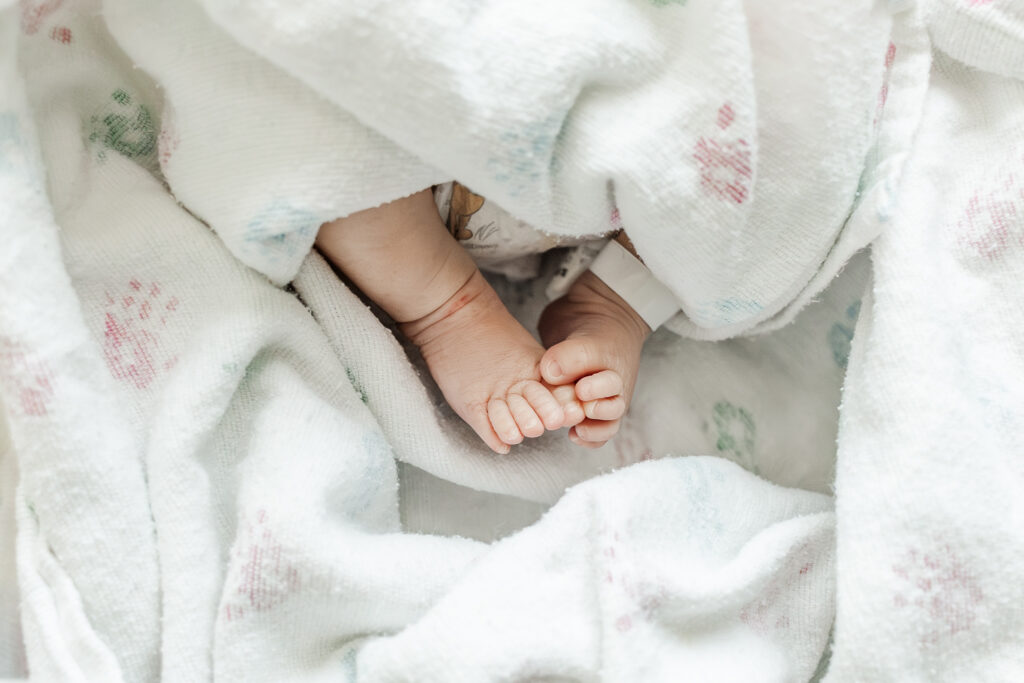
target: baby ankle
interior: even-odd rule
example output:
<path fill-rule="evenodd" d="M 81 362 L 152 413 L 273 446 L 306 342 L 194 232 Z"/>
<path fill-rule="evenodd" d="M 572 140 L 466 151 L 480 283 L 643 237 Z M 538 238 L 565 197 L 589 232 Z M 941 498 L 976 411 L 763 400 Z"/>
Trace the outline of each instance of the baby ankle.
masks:
<path fill-rule="evenodd" d="M 452 321 L 464 309 L 474 303 L 479 304 L 481 298 L 485 298 L 489 294 L 493 294 L 493 291 L 478 269 L 474 269 L 466 280 L 457 290 L 430 312 L 414 320 L 400 322 L 399 327 L 403 334 L 419 347 L 428 342 L 434 338 L 439 328 Z"/>

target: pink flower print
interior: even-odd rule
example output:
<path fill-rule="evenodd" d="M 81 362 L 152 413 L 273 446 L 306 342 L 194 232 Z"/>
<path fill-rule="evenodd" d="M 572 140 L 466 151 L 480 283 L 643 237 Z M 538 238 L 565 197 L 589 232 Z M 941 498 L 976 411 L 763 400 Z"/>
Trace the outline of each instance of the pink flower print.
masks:
<path fill-rule="evenodd" d="M 747 199 L 752 175 L 750 145 L 744 139 L 729 139 L 724 134 L 736 119 L 736 114 L 730 104 L 726 103 L 718 111 L 716 123 L 721 132 L 709 137 L 704 135 L 697 140 L 693 155 L 699 167 L 701 189 L 709 196 L 741 204 Z"/>
<path fill-rule="evenodd" d="M 893 593 L 893 603 L 896 608 L 913 610 L 915 616 L 909 617 L 916 622 L 923 622 L 922 645 L 933 645 L 960 632 L 969 631 L 978 617 L 978 606 L 985 600 L 980 584 L 971 568 L 949 545 L 944 544 L 923 552 L 915 548 L 908 548 L 901 560 L 892 566 L 892 571 L 897 580 L 898 589 Z"/>
<path fill-rule="evenodd" d="M 104 339 L 103 350 L 108 367 L 115 378 L 128 383 L 139 389 L 146 389 L 161 372 L 171 369 L 177 362 L 177 356 L 165 354 L 161 338 L 169 316 L 175 314 L 180 302 L 175 296 L 165 296 L 157 282 L 144 285 L 139 279 L 132 279 L 124 291 L 115 298 L 108 291 L 104 321 Z"/>
<path fill-rule="evenodd" d="M 232 553 L 232 564 L 240 564 L 232 589 L 225 595 L 224 616 L 229 621 L 240 619 L 250 611 L 262 612 L 271 609 L 302 588 L 302 581 L 298 567 L 287 559 L 287 552 L 268 524 L 266 510 L 257 511 L 255 522 L 247 523 L 243 534 Z"/>
<path fill-rule="evenodd" d="M 794 606 L 793 595 L 807 579 L 816 564 L 810 556 L 813 549 L 809 544 L 804 544 L 788 559 L 786 568 L 772 579 L 761 595 L 744 606 L 739 615 L 740 621 L 757 633 L 765 635 L 771 632 L 789 629 L 791 625 L 789 612 Z"/>
<path fill-rule="evenodd" d="M 174 117 L 169 110 L 165 108 L 161 123 L 161 128 L 157 138 L 158 156 L 159 164 L 162 170 L 167 167 L 180 144 L 180 139 Z"/>
<path fill-rule="evenodd" d="M 604 589 L 609 592 L 609 605 L 614 616 L 611 624 L 619 633 L 625 633 L 636 627 L 655 622 L 658 618 L 658 612 L 670 597 L 665 587 L 644 577 L 643 567 L 635 564 L 629 559 L 628 546 L 623 550 L 619 533 L 602 524 L 597 533 L 601 546 L 600 555 L 594 558 L 604 573 Z"/>
<path fill-rule="evenodd" d="M 66 45 L 72 43 L 72 30 L 63 26 L 57 26 L 52 29 L 50 33 L 50 38 L 55 41 Z"/>
<path fill-rule="evenodd" d="M 717 120 L 718 125 L 722 130 L 726 130 L 731 125 L 735 118 L 735 113 L 730 104 L 726 103 L 719 110 Z"/>
<path fill-rule="evenodd" d="M 41 2 L 30 0 L 24 0 L 20 3 L 21 9 L 21 28 L 24 34 L 31 35 L 37 33 L 47 18 L 60 8 L 64 0 L 45 0 Z"/>
<path fill-rule="evenodd" d="M 40 417 L 47 415 L 50 403 L 54 395 L 54 383 L 53 374 L 46 362 L 29 352 L 20 345 L 0 340 L 0 386 L 4 387 L 11 400 L 11 406 L 25 416 Z"/>
<path fill-rule="evenodd" d="M 1013 245 L 1024 247 L 1024 184 L 1019 183 L 1014 174 L 1008 174 L 999 187 L 991 191 L 980 189 L 975 191 L 970 198 L 956 227 L 957 241 L 961 248 L 973 253 L 987 261 L 994 261 Z"/>

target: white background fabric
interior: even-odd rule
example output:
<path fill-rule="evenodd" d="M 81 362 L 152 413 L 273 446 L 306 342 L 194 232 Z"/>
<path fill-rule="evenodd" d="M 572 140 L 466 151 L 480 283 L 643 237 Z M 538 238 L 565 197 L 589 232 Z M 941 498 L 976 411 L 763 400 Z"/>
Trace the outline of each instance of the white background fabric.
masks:
<path fill-rule="evenodd" d="M 272 23 L 271 2 L 242 17 L 180 5 L 77 2 L 5 3 L 0 22 L 0 394 L 11 446 L 0 450 L 0 530 L 15 516 L 19 611 L 0 603 L 0 622 L 11 640 L 22 627 L 28 665 L 41 680 L 443 680 L 558 676 L 586 680 L 671 680 L 680 669 L 714 680 L 806 681 L 817 667 L 836 610 L 831 680 L 851 680 L 870 669 L 879 680 L 1017 679 L 1020 648 L 1020 444 L 1021 309 L 1024 197 L 1019 196 L 1023 105 L 1012 66 L 990 74 L 967 48 L 996 21 L 1021 45 L 1017 4 L 972 3 L 979 22 L 958 45 L 936 4 L 889 21 L 882 8 L 845 5 L 835 16 L 798 15 L 877 46 L 857 48 L 824 32 L 807 39 L 836 51 L 807 65 L 813 74 L 836 75 L 828 60 L 849 53 L 871 65 L 837 78 L 843 104 L 868 91 L 868 105 L 841 150 L 866 162 L 834 165 L 820 200 L 797 208 L 823 212 L 805 249 L 758 252 L 761 234 L 737 253 L 758 267 L 707 278 L 690 271 L 700 293 L 732 291 L 760 271 L 787 321 L 846 259 L 821 252 L 851 253 L 882 230 L 869 259 L 863 253 L 788 326 L 771 334 L 710 344 L 657 332 L 647 347 L 633 412 L 617 439 L 597 453 L 576 451 L 557 433 L 497 460 L 473 440 L 391 334 L 308 247 L 308 225 L 363 200 L 362 189 L 340 182 L 369 158 L 378 160 L 380 201 L 460 173 L 412 142 L 413 103 L 373 113 L 381 133 L 358 123 L 382 96 L 357 75 L 320 71 L 342 48 L 317 36 L 338 23 L 312 2 Z M 781 17 L 737 27 L 738 3 L 720 11 L 693 0 L 689 8 L 636 4 L 593 51 L 572 52 L 582 42 L 535 42 L 564 49 L 562 66 L 594 64 L 614 73 L 692 55 L 646 52 L 644 40 L 684 29 L 691 8 L 708 40 L 739 48 L 730 94 L 755 92 L 760 32 Z M 604 217 L 604 174 L 569 154 L 553 174 L 526 178 L 549 191 L 508 197 L 509 208 L 570 199 Z M 665 210 L 672 189 L 626 174 L 614 193 L 632 235 L 650 224 L 629 206 Z M 709 308 L 714 337 L 749 327 L 773 311 L 734 306 Z M 567 120 L 566 146 L 602 126 L 574 119 L 593 92 L 583 87 L 550 109 Z M 542 306 L 538 284 L 498 284 L 504 299 L 529 323 Z M 686 115 L 708 114 L 712 130 L 752 130 L 753 120 L 696 98 Z M 805 166 L 795 160 L 766 163 L 775 124 L 758 140 L 758 183 Z M 495 169 L 546 166 L 512 139 Z M 382 51 L 359 68 L 402 68 L 402 52 Z M 591 220 L 574 209 L 551 209 L 551 226 Z M 647 129 L 627 117 L 611 129 L 663 141 Z M 327 87 L 311 77 L 349 78 L 368 90 Z M 0 663 L 3 673 L 23 673 L 17 646 Z M 775 200 L 806 189 L 795 170 Z M 794 214 L 757 212 L 780 230 Z M 737 210 L 715 224 L 753 228 Z M 352 100 L 347 115 L 315 90 Z M 945 51 L 932 59 L 924 19 Z M 595 24 L 546 28 L 579 37 Z M 309 204 L 280 201 L 277 190 L 309 196 Z M 427 54 L 459 59 L 441 40 Z M 719 266 L 694 252 L 678 263 Z M 476 110 L 464 115 L 511 131 Z M 387 12 L 359 25 L 389 26 Z M 836 511 L 827 495 L 836 467 Z M 624 164 L 636 175 L 662 167 Z M 292 292 L 273 286 L 295 275 Z M 687 229 L 710 232 L 710 218 Z"/>

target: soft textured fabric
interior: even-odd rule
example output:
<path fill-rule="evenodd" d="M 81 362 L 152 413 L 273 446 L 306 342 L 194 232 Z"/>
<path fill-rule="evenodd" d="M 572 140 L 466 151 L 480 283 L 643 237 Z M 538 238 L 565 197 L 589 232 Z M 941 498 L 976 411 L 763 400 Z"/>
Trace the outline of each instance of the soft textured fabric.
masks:
<path fill-rule="evenodd" d="M 968 48 L 997 34 L 1000 54 L 1012 56 L 1022 34 L 1003 31 L 1021 4 L 998 0 L 906 9 L 905 3 L 758 6 L 660 2 L 583 5 L 550 3 L 519 19 L 537 30 L 533 52 L 516 39 L 485 40 L 507 17 L 489 4 L 457 5 L 479 32 L 421 34 L 453 20 L 408 3 L 400 23 L 386 6 L 257 3 L 245 14 L 187 3 L 4 0 L 0 18 L 0 397 L 8 438 L 0 441 L 0 532 L 0 554 L 0 581 L 18 581 L 19 611 L 0 604 L 0 635 L 15 641 L 0 671 L 45 680 L 434 680 L 541 679 L 802 681 L 819 676 L 835 612 L 832 680 L 1014 680 L 1020 677 L 1020 465 L 1022 225 L 1020 85 L 1014 63 L 989 64 Z M 685 211 L 695 219 L 658 253 L 665 276 L 701 264 L 676 284 L 689 315 L 675 328 L 708 338 L 792 323 L 769 334 L 706 344 L 659 330 L 647 344 L 631 413 L 617 438 L 597 452 L 581 451 L 555 433 L 495 459 L 449 411 L 419 362 L 308 247 L 317 221 L 402 195 L 453 176 L 550 231 L 606 222 L 614 203 L 631 235 L 645 232 L 643 212 Z M 545 281 L 494 284 L 527 325 L 537 320 Z M 779 298 L 759 312 L 733 303 L 700 319 L 695 303 L 749 286 Z M 509 81 L 536 86 L 544 63 L 580 87 L 557 100 L 555 83 L 519 108 Z M 808 122 L 786 123 L 779 98 L 797 85 L 825 101 Z M 565 134 L 536 154 L 518 126 L 545 110 Z M 738 169 L 735 154 L 704 178 L 696 168 L 749 144 L 752 184 L 736 186 L 715 173 Z M 420 48 L 457 71 L 460 89 L 425 80 L 408 55 Z M 508 51 L 536 68 L 483 74 L 473 60 Z M 691 81 L 664 106 L 636 75 Z M 510 106 L 473 109 L 473 96 L 500 84 Z M 409 98 L 365 78 L 373 69 L 400 77 Z M 795 86 L 781 70 L 804 49 L 810 56 Z M 412 119 L 466 135 L 464 142 L 424 134 Z M 757 103 L 757 115 L 723 105 L 739 94 Z M 345 16 L 354 42 L 342 47 L 332 37 Z M 580 35 L 600 26 L 597 44 L 580 53 Z M 520 172 L 524 190 L 489 192 Z M 623 162 L 608 195 L 610 174 L 595 159 Z M 814 142 L 824 128 L 844 144 L 833 149 Z M 343 50 L 354 50 L 351 73 L 337 70 Z M 862 88 L 871 101 L 864 112 L 850 106 Z M 710 196 L 743 197 L 725 212 Z M 942 23 L 949 17 L 977 17 L 977 26 Z M 870 253 L 848 256 L 882 230 Z M 393 40 L 373 29 L 405 26 Z M 771 146 L 793 139 L 790 157 Z M 359 49 L 376 34 L 381 50 Z"/>
<path fill-rule="evenodd" d="M 676 330 L 696 337 L 726 338 L 782 312 L 788 322 L 806 299 L 793 300 L 813 281 L 809 297 L 821 290 L 850 255 L 878 233 L 862 229 L 820 272 L 844 225 L 854 196 L 874 143 L 892 17 L 884 5 L 865 0 L 806 3 L 633 2 L 578 0 L 555 3 L 404 2 L 301 3 L 208 1 L 180 4 L 110 0 L 105 4 L 111 31 L 134 62 L 160 82 L 170 116 L 164 172 L 178 198 L 214 227 L 234 254 L 278 283 L 292 279 L 321 222 L 454 177 L 533 227 L 559 236 L 603 233 L 616 211 L 644 262 L 678 296 L 683 311 L 674 324 Z"/>
<path fill-rule="evenodd" d="M 838 607 L 833 665 L 828 680 L 1013 681 L 1024 675 L 1024 530 L 1024 312 L 1024 82 L 981 71 L 937 53 L 925 113 L 909 162 L 906 184 L 895 207 L 891 226 L 872 247 L 873 281 L 858 323 L 844 395 L 836 479 L 839 567 Z M 970 25 L 963 27 L 965 44 L 973 39 Z M 1024 40 L 1024 22 L 1016 35 Z"/>
<path fill-rule="evenodd" d="M 174 138 L 163 116 L 162 92 L 112 44 L 96 5 L 24 5 L 20 25 L 8 10 L 3 30 L 20 29 L 18 62 L 7 54 L 3 144 L 4 260 L 0 329 L 3 335 L 3 404 L 20 475 L 15 498 L 19 595 L 28 666 L 42 680 L 306 679 L 340 676 L 355 665 L 369 681 L 403 678 L 393 667 L 429 654 L 415 625 L 428 618 L 438 639 L 435 680 L 451 680 L 453 673 L 509 670 L 595 678 L 614 660 L 616 676 L 630 678 L 646 662 L 621 655 L 644 642 L 664 649 L 663 667 L 690 665 L 729 672 L 737 663 L 716 661 L 717 642 L 737 642 L 756 651 L 735 676 L 759 669 L 782 681 L 809 673 L 820 657 L 832 616 L 831 503 L 819 494 L 770 486 L 724 460 L 665 461 L 611 476 L 556 505 L 550 519 L 505 545 L 484 544 L 530 523 L 572 484 L 612 467 L 651 458 L 655 452 L 636 436 L 596 454 L 572 448 L 560 433 L 518 449 L 514 457 L 495 459 L 423 384 L 394 337 L 318 258 L 310 257 L 287 293 L 241 262 L 168 191 L 162 169 L 175 167 Z M 700 397 L 709 428 L 661 434 L 675 443 L 657 454 L 718 452 L 751 469 L 772 470 L 771 429 L 718 394 L 740 401 L 750 383 L 737 380 L 732 391 L 717 385 Z M 710 583 L 691 609 L 714 611 L 703 622 L 707 645 L 678 637 L 678 568 Z M 818 472 L 780 472 L 777 480 L 821 489 L 827 480 L 832 409 L 824 409 L 821 440 L 792 439 Z M 589 637 L 541 653 L 507 644 L 523 621 L 561 629 L 587 623 Z M 447 605 L 487 592 L 505 620 L 474 624 Z M 501 530 L 443 511 L 452 496 L 475 502 Z M 834 404 L 840 370 L 820 338 L 820 357 L 829 371 L 816 380 Z M 443 651 L 460 647 L 468 628 L 479 641 L 476 664 Z M 504 574 L 470 569 L 491 557 L 519 579 L 516 601 Z M 507 300 L 543 301 L 526 289 L 500 285 Z M 579 590 L 554 602 L 562 576 L 573 576 Z M 23 70 L 30 116 L 14 64 Z M 576 548 L 558 561 L 552 547 Z M 620 556 L 605 583 L 609 554 Z M 731 351 L 713 352 L 726 367 Z"/>

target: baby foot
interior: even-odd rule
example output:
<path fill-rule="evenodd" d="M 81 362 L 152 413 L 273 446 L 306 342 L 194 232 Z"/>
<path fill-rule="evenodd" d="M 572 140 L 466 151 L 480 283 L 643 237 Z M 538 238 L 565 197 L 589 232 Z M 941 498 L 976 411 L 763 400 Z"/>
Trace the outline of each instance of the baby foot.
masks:
<path fill-rule="evenodd" d="M 401 325 L 401 330 L 420 350 L 432 375 L 450 406 L 481 438 L 495 452 L 503 454 L 526 437 L 538 437 L 546 430 L 561 429 L 568 413 L 576 421 L 583 420 L 583 410 L 577 402 L 571 386 L 549 387 L 542 382 L 538 364 L 545 350 L 512 316 L 479 271 L 475 271 L 469 280 L 443 304 L 427 316 Z"/>
<path fill-rule="evenodd" d="M 573 425 L 568 438 L 578 445 L 593 448 L 601 446 L 618 431 L 621 418 L 628 408 L 636 380 L 642 347 L 651 330 L 629 305 L 594 274 L 587 270 L 573 285 L 567 295 L 549 304 L 541 316 L 539 327 L 542 340 L 548 348 L 540 362 L 542 377 L 548 384 L 574 386 L 575 395 L 582 403 L 584 419 L 565 422 Z"/>

